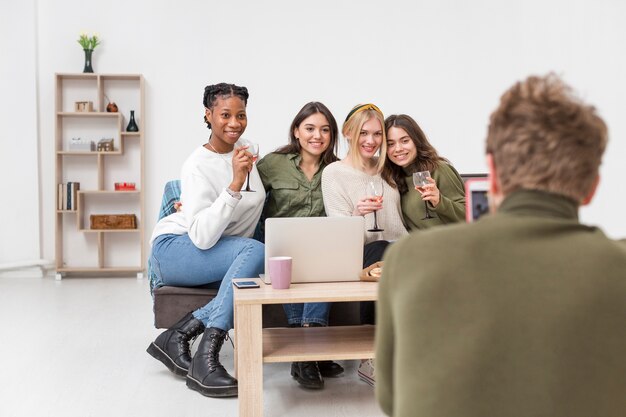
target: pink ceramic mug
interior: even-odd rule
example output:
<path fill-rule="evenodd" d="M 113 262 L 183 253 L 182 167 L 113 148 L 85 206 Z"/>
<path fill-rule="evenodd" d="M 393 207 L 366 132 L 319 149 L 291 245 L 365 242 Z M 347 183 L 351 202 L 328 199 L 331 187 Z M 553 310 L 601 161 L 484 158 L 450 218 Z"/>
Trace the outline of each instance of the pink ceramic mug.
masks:
<path fill-rule="evenodd" d="M 287 289 L 290 287 L 292 272 L 292 257 L 280 256 L 275 257 L 270 257 L 268 260 L 268 266 L 271 284 L 274 289 Z"/>

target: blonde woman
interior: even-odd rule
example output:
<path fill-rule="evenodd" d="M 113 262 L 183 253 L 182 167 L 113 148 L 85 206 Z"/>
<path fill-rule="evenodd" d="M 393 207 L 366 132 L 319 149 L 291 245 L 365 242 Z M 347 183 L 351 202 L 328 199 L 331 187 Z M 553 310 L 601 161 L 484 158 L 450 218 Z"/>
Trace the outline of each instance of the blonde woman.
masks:
<path fill-rule="evenodd" d="M 399 193 L 394 183 L 387 183 L 381 176 L 385 161 L 386 139 L 383 114 L 375 104 L 362 104 L 354 107 L 347 116 L 342 128 L 342 133 L 348 143 L 349 151 L 345 158 L 327 166 L 322 174 L 322 193 L 327 216 L 364 216 L 366 220 L 365 225 L 365 243 L 363 268 L 381 260 L 388 243 L 408 234 L 402 219 Z M 375 316 L 374 302 L 362 302 L 360 316 L 362 324 L 373 324 Z M 373 360 L 363 361 L 359 369 L 359 377 L 369 383 L 374 384 Z M 374 195 L 369 189 L 370 182 L 382 188 L 382 197 Z M 371 231 L 377 225 L 380 231 Z"/>

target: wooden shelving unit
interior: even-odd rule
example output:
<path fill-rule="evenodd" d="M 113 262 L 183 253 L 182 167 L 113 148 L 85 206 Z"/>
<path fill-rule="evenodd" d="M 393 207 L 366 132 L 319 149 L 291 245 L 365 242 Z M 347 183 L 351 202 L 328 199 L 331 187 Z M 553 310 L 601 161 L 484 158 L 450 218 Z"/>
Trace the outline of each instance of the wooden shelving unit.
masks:
<path fill-rule="evenodd" d="M 60 210 L 55 198 L 56 263 L 57 280 L 66 275 L 91 276 L 144 274 L 146 260 L 144 218 L 144 134 L 145 130 L 144 79 L 141 74 L 79 74 L 57 73 L 55 77 L 56 94 L 55 99 L 55 142 L 56 164 L 55 186 L 69 182 L 80 182 L 80 189 L 77 193 L 76 209 Z M 134 214 L 137 219 L 137 229 L 89 229 L 89 218 L 90 214 Z M 69 148 L 70 139 L 76 137 L 97 143 L 100 138 L 114 138 L 113 151 L 95 151 L 73 150 Z M 80 101 L 92 101 L 93 112 L 74 112 L 74 103 Z M 135 120 L 139 128 L 138 132 L 125 132 L 131 110 L 135 111 Z M 114 190 L 114 182 L 135 182 L 136 190 Z M 105 110 L 109 99 L 118 105 L 118 112 L 110 113 Z"/>

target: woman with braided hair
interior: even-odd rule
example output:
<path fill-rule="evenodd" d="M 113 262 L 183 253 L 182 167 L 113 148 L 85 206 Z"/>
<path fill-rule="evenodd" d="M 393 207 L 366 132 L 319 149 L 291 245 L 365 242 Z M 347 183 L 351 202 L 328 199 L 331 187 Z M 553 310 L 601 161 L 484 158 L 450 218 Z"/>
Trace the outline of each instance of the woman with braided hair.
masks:
<path fill-rule="evenodd" d="M 155 287 L 166 285 L 191 287 L 210 284 L 219 289 L 216 297 L 207 305 L 187 314 L 172 327 L 161 334 L 147 348 L 148 353 L 163 363 L 176 375 L 184 376 L 188 387 L 210 397 L 237 396 L 237 380 L 228 373 L 219 361 L 219 352 L 233 324 L 233 278 L 258 276 L 264 269 L 264 245 L 252 238 L 263 207 L 265 193 L 246 141 L 241 138 L 247 126 L 246 107 L 249 94 L 246 88 L 230 84 L 221 83 L 207 86 L 204 93 L 205 121 L 211 133 L 206 143 L 196 149 L 183 164 L 181 176 L 181 210 L 158 221 L 151 238 L 151 261 L 156 277 Z M 196 354 L 191 358 L 189 342 L 203 333 Z M 248 174 L 255 192 L 245 193 L 240 192 Z"/>

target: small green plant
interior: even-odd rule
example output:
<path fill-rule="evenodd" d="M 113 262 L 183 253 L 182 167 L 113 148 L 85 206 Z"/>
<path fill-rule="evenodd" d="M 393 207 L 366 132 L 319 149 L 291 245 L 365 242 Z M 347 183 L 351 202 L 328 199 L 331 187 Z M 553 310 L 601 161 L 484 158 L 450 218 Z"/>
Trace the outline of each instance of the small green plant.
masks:
<path fill-rule="evenodd" d="M 83 49 L 87 50 L 91 50 L 95 49 L 96 46 L 100 44 L 100 40 L 97 34 L 94 34 L 91 36 L 84 32 L 82 33 L 81 33 L 79 38 L 77 41 L 81 46 Z"/>

